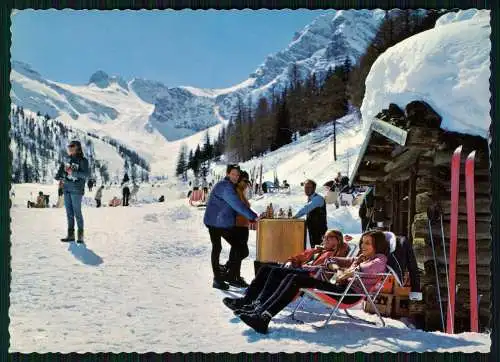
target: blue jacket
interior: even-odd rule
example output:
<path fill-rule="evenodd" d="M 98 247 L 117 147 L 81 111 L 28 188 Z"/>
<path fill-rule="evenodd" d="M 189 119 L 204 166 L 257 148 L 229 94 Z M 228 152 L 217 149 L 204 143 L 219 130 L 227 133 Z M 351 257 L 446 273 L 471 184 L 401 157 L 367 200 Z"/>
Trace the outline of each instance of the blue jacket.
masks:
<path fill-rule="evenodd" d="M 299 218 L 310 213 L 313 210 L 324 205 L 325 205 L 325 201 L 323 197 L 317 193 L 313 193 L 308 199 L 308 203 L 303 207 L 296 213 L 295 218 Z"/>
<path fill-rule="evenodd" d="M 85 189 L 86 179 L 90 177 L 90 172 L 88 160 L 84 157 L 82 158 L 69 155 L 65 163 L 61 164 L 55 177 L 56 180 L 63 180 L 64 184 L 63 190 L 65 192 L 83 195 Z M 65 170 L 65 164 L 70 164 L 73 170 L 72 174 L 70 176 Z"/>
<path fill-rule="evenodd" d="M 255 220 L 258 216 L 241 201 L 236 192 L 234 184 L 226 177 L 215 185 L 211 191 L 205 212 L 204 219 L 204 224 L 207 226 L 227 229 L 234 227 L 236 215 L 240 214 L 251 220 Z"/>

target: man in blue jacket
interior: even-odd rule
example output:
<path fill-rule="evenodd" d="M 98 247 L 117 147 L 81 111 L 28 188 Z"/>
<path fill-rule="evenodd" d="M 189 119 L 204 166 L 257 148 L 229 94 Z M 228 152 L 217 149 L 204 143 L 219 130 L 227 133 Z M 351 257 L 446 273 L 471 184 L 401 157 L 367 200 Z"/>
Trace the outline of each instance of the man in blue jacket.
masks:
<path fill-rule="evenodd" d="M 306 221 L 306 225 L 308 230 L 311 248 L 313 248 L 317 245 L 321 244 L 323 236 L 327 230 L 327 213 L 325 200 L 322 196 L 316 193 L 316 183 L 312 180 L 307 180 L 304 184 L 304 191 L 308 199 L 308 203 L 304 206 L 295 214 L 294 218 L 299 218 L 307 214 Z M 304 244 L 304 249 L 307 247 Z"/>
<path fill-rule="evenodd" d="M 230 257 L 228 263 L 229 268 L 237 262 L 240 254 L 241 246 L 233 231 L 236 215 L 241 214 L 252 222 L 254 222 L 258 219 L 258 215 L 256 214 L 241 201 L 236 192 L 235 187 L 240 175 L 240 169 L 238 165 L 227 165 L 226 177 L 215 185 L 210 194 L 204 217 L 204 224 L 208 228 L 212 245 L 211 260 L 214 276 L 213 287 L 224 290 L 229 289 L 229 286 L 220 270 L 219 261 L 222 248 L 221 241 L 223 237 L 231 246 Z"/>

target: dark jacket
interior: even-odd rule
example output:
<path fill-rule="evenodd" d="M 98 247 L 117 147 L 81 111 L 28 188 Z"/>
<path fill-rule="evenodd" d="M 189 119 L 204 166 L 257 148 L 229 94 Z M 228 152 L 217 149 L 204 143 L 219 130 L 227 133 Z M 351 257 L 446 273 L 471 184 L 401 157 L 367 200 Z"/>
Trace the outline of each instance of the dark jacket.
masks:
<path fill-rule="evenodd" d="M 359 215 L 362 219 L 367 217 L 368 215 L 368 209 L 371 209 L 374 205 L 373 193 L 373 189 L 371 188 L 366 191 L 366 192 L 363 198 L 363 200 L 359 210 Z"/>
<path fill-rule="evenodd" d="M 85 182 L 88 177 L 90 177 L 90 172 L 88 160 L 84 157 L 68 156 L 67 160 L 61 164 L 55 177 L 56 180 L 63 180 L 64 184 L 63 188 L 65 192 L 79 194 L 83 195 L 85 191 Z M 73 170 L 70 176 L 65 170 L 65 165 L 66 163 L 71 165 Z"/>
<path fill-rule="evenodd" d="M 228 229 L 234 227 L 237 214 L 241 214 L 250 220 L 255 220 L 258 216 L 241 201 L 236 192 L 234 184 L 226 177 L 215 185 L 211 191 L 205 212 L 204 219 L 204 224 L 211 227 L 224 228 Z"/>
<path fill-rule="evenodd" d="M 296 213 L 295 218 L 301 217 L 305 214 L 307 214 L 306 221 L 306 225 L 309 231 L 313 230 L 315 233 L 323 235 L 327 229 L 327 216 L 326 203 L 323 197 L 317 193 L 313 193 L 308 199 L 308 203 Z"/>
<path fill-rule="evenodd" d="M 323 205 L 314 209 L 307 215 L 306 220 L 306 225 L 309 231 L 313 230 L 320 235 L 323 235 L 327 230 L 327 216 L 326 203 L 323 203 Z"/>
<path fill-rule="evenodd" d="M 388 258 L 387 264 L 394 270 L 402 282 L 403 282 L 404 273 L 408 270 L 410 279 L 412 292 L 420 292 L 420 277 L 415 255 L 412 247 L 406 238 L 407 237 L 396 237 L 396 249 Z"/>

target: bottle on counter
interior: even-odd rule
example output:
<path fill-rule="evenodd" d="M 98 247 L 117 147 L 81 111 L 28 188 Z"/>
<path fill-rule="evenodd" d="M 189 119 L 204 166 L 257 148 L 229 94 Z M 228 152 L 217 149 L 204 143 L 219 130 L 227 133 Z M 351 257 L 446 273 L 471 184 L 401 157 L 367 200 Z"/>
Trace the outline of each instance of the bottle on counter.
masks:
<path fill-rule="evenodd" d="M 274 218 L 274 211 L 272 203 L 270 203 L 269 208 L 269 216 L 270 218 Z"/>
<path fill-rule="evenodd" d="M 278 217 L 280 218 L 284 218 L 285 217 L 285 213 L 283 209 L 284 208 L 280 208 L 278 213 Z"/>
<path fill-rule="evenodd" d="M 293 215 L 291 207 L 289 207 L 288 212 L 288 216 L 287 214 L 288 218 L 292 218 L 293 216 Z"/>

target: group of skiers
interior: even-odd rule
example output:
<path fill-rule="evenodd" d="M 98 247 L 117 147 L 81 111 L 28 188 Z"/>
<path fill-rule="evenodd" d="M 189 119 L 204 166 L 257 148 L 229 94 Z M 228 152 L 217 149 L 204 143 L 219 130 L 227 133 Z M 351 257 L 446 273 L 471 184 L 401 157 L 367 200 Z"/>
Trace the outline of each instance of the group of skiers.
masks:
<path fill-rule="evenodd" d="M 208 229 L 212 246 L 211 261 L 213 273 L 213 287 L 224 290 L 229 289 L 229 285 L 240 287 L 249 286 L 240 274 L 241 262 L 249 255 L 248 244 L 248 229 L 255 226 L 260 217 L 250 208 L 250 204 L 246 195 L 251 185 L 248 173 L 241 170 L 237 164 L 229 164 L 226 170 L 226 175 L 222 180 L 215 184 L 209 197 L 204 217 L 204 224 Z M 308 200 L 307 204 L 298 211 L 293 217 L 298 218 L 305 216 L 311 246 L 313 247 L 322 243 L 323 237 L 327 229 L 327 219 L 326 204 L 324 198 L 316 192 L 316 183 L 312 180 L 307 180 L 304 184 L 304 190 Z M 225 265 L 221 266 L 219 262 L 222 248 L 221 241 L 222 237 L 231 245 L 229 259 Z"/>

